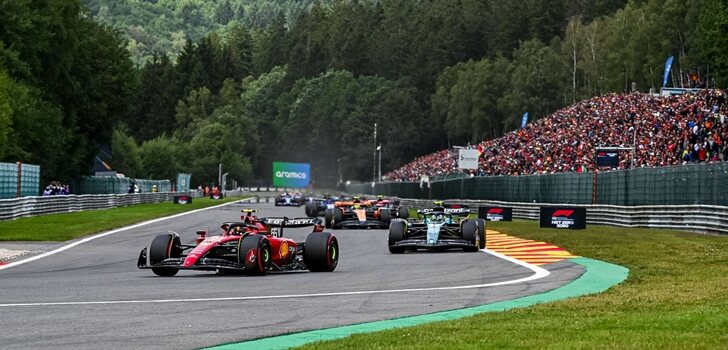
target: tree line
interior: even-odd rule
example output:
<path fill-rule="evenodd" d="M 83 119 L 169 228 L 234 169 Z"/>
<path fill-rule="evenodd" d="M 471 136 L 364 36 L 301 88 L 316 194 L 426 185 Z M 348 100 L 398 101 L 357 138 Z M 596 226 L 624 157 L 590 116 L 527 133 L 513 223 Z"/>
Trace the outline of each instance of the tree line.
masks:
<path fill-rule="evenodd" d="M 13 131 L 32 116 L 43 123 L 45 130 L 29 127 L 30 136 L 7 141 L 2 159 L 15 160 L 29 154 L 27 162 L 46 163 L 45 156 L 64 166 L 49 167 L 54 176 L 73 176 L 85 172 L 95 143 L 112 145 L 112 166 L 132 177 L 172 178 L 177 171 L 192 171 L 194 181 L 215 182 L 219 162 L 237 181 L 269 180 L 272 160 L 311 162 L 315 179 L 329 184 L 340 178 L 366 180 L 372 176 L 374 122 L 378 123 L 378 141 L 383 147 L 382 171 L 391 170 L 421 154 L 494 137 L 517 127 L 524 111 L 537 118 L 580 99 L 615 91 L 660 89 L 664 59 L 672 54 L 676 59 L 672 81 L 678 82 L 689 73 L 696 73 L 709 84 L 726 86 L 728 45 L 724 35 L 728 11 L 720 0 L 622 1 L 615 0 L 502 2 L 493 0 L 343 1 L 316 1 L 302 6 L 295 19 L 283 10 L 266 17 L 263 25 L 233 19 L 197 40 L 185 39 L 178 53 L 154 52 L 143 66 L 134 66 L 127 42 L 117 31 L 93 21 L 78 1 L 66 0 L 52 2 L 22 1 L 0 4 L 0 8 L 33 17 L 46 10 L 55 17 L 66 3 L 69 24 L 85 23 L 85 27 L 64 27 L 78 36 L 67 39 L 78 47 L 74 51 L 57 38 L 43 47 L 42 38 L 58 28 L 29 32 L 20 19 L 16 27 L 0 26 L 0 95 L 25 96 L 31 103 L 0 104 L 0 118 L 11 118 Z M 45 74 L 47 60 L 57 59 L 65 64 L 56 74 Z M 226 1 L 197 2 L 210 19 L 211 8 L 224 5 Z M 133 10 L 149 6 L 121 2 Z M 93 39 L 78 31 L 82 28 L 93 31 Z M 0 140 L 17 134 L 0 131 Z M 49 138 L 42 146 L 29 140 Z M 55 23 L 56 18 L 44 18 L 41 23 Z M 159 0 L 153 6 L 174 6 Z M 60 45 L 60 51 L 51 51 L 49 46 Z"/>

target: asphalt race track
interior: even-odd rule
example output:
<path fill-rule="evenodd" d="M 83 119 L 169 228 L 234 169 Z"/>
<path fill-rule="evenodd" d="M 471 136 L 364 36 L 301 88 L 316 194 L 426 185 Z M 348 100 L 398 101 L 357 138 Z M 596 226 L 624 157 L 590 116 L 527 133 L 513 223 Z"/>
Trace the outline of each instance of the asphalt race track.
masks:
<path fill-rule="evenodd" d="M 387 252 L 387 230 L 335 230 L 342 255 L 334 273 L 312 273 L 308 272 L 274 273 L 261 277 L 219 275 L 212 272 L 182 271 L 173 278 L 156 277 L 150 270 L 137 270 L 136 261 L 140 250 L 149 244 L 155 235 L 170 230 L 180 233 L 183 243 L 193 242 L 195 230 L 209 228 L 217 234 L 220 222 L 237 220 L 243 207 L 259 208 L 259 216 L 304 217 L 304 208 L 277 208 L 270 204 L 247 204 L 235 203 L 103 237 L 44 258 L 0 271 L 0 349 L 50 348 L 59 349 L 108 349 L 112 348 L 179 349 L 196 348 L 267 336 L 462 308 L 536 294 L 562 286 L 582 274 L 584 268 L 568 261 L 542 266 L 552 272 L 548 277 L 523 283 L 479 288 L 386 292 L 392 290 L 468 286 L 514 280 L 532 276 L 533 271 L 484 252 L 412 253 L 394 255 Z M 311 228 L 285 230 L 283 235 L 302 241 Z M 337 295 L 315 296 L 322 293 L 341 293 Z"/>

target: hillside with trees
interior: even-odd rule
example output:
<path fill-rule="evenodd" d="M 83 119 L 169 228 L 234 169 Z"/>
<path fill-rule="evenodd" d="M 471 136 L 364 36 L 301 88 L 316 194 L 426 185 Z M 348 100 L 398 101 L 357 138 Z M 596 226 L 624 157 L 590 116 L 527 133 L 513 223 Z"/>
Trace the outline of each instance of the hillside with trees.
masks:
<path fill-rule="evenodd" d="M 365 180 L 371 178 L 374 122 L 378 123 L 378 140 L 383 145 L 383 173 L 424 154 L 453 145 L 480 142 L 516 128 L 524 111 L 536 119 L 581 99 L 612 92 L 661 88 L 664 60 L 676 56 L 669 86 L 688 82 L 688 74 L 696 74 L 709 86 L 724 87 L 728 81 L 727 6 L 719 0 L 631 1 L 610 0 L 505 2 L 492 0 L 345 1 L 301 2 L 290 8 L 277 1 L 229 1 L 232 8 L 277 4 L 260 23 L 238 18 L 222 23 L 215 19 L 215 9 L 227 1 L 87 1 L 89 10 L 74 0 L 48 2 L 22 1 L 0 4 L 0 12 L 17 14 L 0 28 L 0 114 L 0 146 L 2 160 L 34 162 L 44 166 L 44 177 L 62 178 L 86 172 L 95 144 L 112 145 L 114 168 L 130 176 L 168 178 L 178 171 L 193 172 L 193 183 L 215 181 L 219 162 L 240 182 L 269 181 L 272 160 L 311 162 L 315 179 L 330 184 L 339 178 Z M 126 50 L 136 39 L 128 30 L 130 25 L 142 27 L 152 42 L 161 42 L 175 31 L 182 31 L 174 48 L 139 54 Z M 181 14 L 183 4 L 197 4 L 204 26 Z M 134 11 L 169 21 L 164 26 Z M 43 128 L 24 126 L 27 120 L 36 120 Z"/>

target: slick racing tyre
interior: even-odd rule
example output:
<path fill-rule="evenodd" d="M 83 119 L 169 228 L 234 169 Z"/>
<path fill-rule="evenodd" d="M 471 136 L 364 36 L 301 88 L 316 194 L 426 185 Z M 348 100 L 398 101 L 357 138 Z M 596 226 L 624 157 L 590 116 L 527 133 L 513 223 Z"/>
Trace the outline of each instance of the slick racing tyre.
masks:
<path fill-rule="evenodd" d="M 315 232 L 308 235 L 305 242 L 303 255 L 304 261 L 309 271 L 314 272 L 330 272 L 334 271 L 338 263 L 339 255 L 339 251 L 338 242 L 335 236 L 329 232 Z"/>
<path fill-rule="evenodd" d="M 391 213 L 389 209 L 381 209 L 380 211 L 379 218 L 384 224 L 388 226 L 390 224 L 391 220 Z M 386 227 L 387 226 L 383 227 L 386 228 Z"/>
<path fill-rule="evenodd" d="M 242 238 L 238 244 L 238 262 L 245 265 L 245 274 L 253 276 L 265 275 L 269 268 L 272 256 L 272 251 L 268 240 L 265 235 L 259 234 L 251 234 Z"/>
<path fill-rule="evenodd" d="M 409 208 L 404 206 L 402 206 L 398 208 L 398 217 L 404 219 L 410 218 L 409 217 Z"/>
<path fill-rule="evenodd" d="M 389 235 L 388 244 L 390 253 L 397 254 L 404 253 L 404 248 L 395 246 L 396 243 L 405 239 L 406 233 L 406 226 L 405 222 L 401 221 L 395 221 L 390 224 L 389 231 Z"/>
<path fill-rule="evenodd" d="M 478 243 L 476 238 L 478 234 L 478 228 L 476 222 L 473 220 L 465 220 L 462 225 L 461 229 L 462 233 L 462 239 L 466 241 L 470 242 L 474 245 L 464 248 L 464 251 L 469 252 L 477 252 L 479 248 L 477 244 Z"/>
<path fill-rule="evenodd" d="M 338 208 L 334 208 L 333 211 L 333 215 L 332 228 L 339 228 L 342 226 L 340 226 L 343 221 L 343 213 L 342 209 Z"/>
<path fill-rule="evenodd" d="M 166 233 L 155 236 L 149 248 L 149 264 L 153 265 L 169 258 L 175 258 L 180 257 L 181 253 L 180 242 L 179 236 L 175 233 Z M 180 271 L 176 268 L 168 267 L 153 267 L 152 271 L 155 275 L 168 277 L 176 275 Z"/>
<path fill-rule="evenodd" d="M 312 202 L 307 202 L 305 205 L 305 213 L 307 216 L 308 217 L 314 217 L 316 216 L 318 207 L 316 203 Z"/>
<path fill-rule="evenodd" d="M 326 209 L 324 215 L 325 228 L 332 228 L 333 214 L 333 210 L 331 209 Z"/>
<path fill-rule="evenodd" d="M 483 219 L 476 219 L 476 221 L 478 228 L 479 245 L 478 246 L 479 249 L 484 249 L 486 245 L 486 238 L 485 234 L 486 226 L 486 221 Z"/>

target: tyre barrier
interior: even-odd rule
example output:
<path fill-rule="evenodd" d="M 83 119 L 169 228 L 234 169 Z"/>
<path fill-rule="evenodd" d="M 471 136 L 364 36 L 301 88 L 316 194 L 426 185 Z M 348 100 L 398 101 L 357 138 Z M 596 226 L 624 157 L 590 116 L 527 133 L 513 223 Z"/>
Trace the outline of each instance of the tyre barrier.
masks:
<path fill-rule="evenodd" d="M 0 200 L 0 221 L 47 214 L 65 213 L 99 209 L 104 209 L 145 203 L 172 202 L 175 196 L 181 196 L 200 197 L 200 193 L 196 191 L 189 192 L 165 192 L 149 193 L 127 194 L 102 194 L 80 195 L 38 196 L 34 196 Z"/>
<path fill-rule="evenodd" d="M 724 206 L 704 205 L 697 204 L 691 205 L 657 205 L 635 206 L 600 205 L 537 203 L 528 203 L 476 200 L 461 200 L 453 199 L 446 202 L 466 204 L 473 208 L 481 206 L 506 206 L 512 208 L 513 217 L 523 219 L 540 220 L 540 208 L 548 206 L 567 206 L 587 209 L 587 224 L 609 225 L 623 227 L 641 227 L 675 229 L 700 233 L 721 234 L 728 234 L 728 207 Z M 408 199 L 401 199 L 401 204 L 415 208 L 427 208 L 432 207 L 432 200 Z"/>

